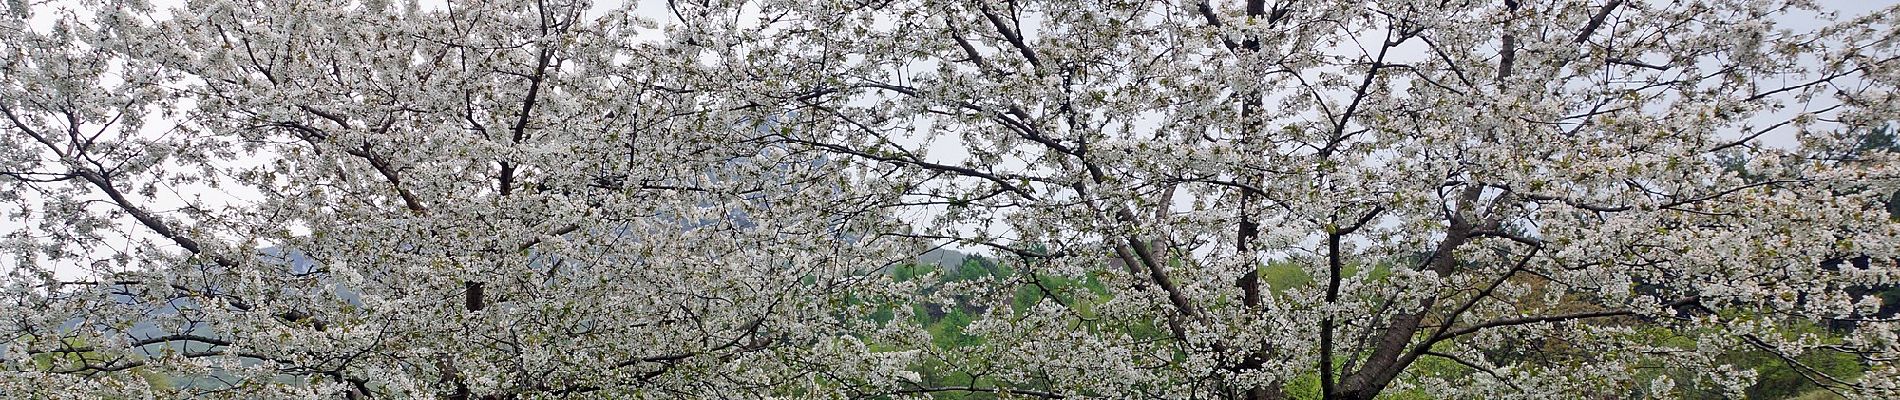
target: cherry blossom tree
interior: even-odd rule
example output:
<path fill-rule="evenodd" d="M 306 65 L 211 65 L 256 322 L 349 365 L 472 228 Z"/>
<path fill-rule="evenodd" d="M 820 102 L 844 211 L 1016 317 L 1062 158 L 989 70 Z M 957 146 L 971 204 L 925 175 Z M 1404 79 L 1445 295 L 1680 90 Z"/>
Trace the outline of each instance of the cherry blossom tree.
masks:
<path fill-rule="evenodd" d="M 721 63 L 691 38 L 651 42 L 636 34 L 653 24 L 622 10 L 587 15 L 589 4 L 570 1 L 483 1 L 424 8 L 414 2 L 195 1 L 174 9 L 112 1 L 61 5 L 7 3 L 0 97 L 3 133 L 8 269 L 0 329 L 6 345 L 1 397 L 146 397 L 485 398 L 823 393 L 845 385 L 807 376 L 808 364 L 839 371 L 902 363 L 903 353 L 873 353 L 840 330 L 862 331 L 828 311 L 873 271 L 909 256 L 862 233 L 894 230 L 875 204 L 897 195 L 832 190 L 844 164 L 824 162 L 820 154 L 759 140 L 779 111 L 758 100 L 731 96 L 731 87 L 749 85 L 742 65 Z"/>
<path fill-rule="evenodd" d="M 927 358 L 997 387 L 1045 390 L 1049 397 L 1371 398 L 1386 392 L 1447 398 L 1742 396 L 1757 374 L 1723 356 L 1742 349 L 1770 354 L 1820 388 L 1848 395 L 1891 396 L 1896 389 L 1894 320 L 1870 315 L 1879 299 L 1846 294 L 1850 286 L 1894 284 L 1896 225 L 1880 204 L 1895 185 L 1892 153 L 1846 156 L 1855 139 L 1896 117 L 1896 10 L 1835 19 L 1801 32 L 1775 23 L 1824 13 L 1805 1 L 1508 1 L 976 2 L 900 1 L 785 11 L 771 16 L 793 40 L 760 47 L 806 77 L 814 93 L 783 140 L 829 150 L 908 188 L 914 212 L 934 217 L 920 230 L 890 234 L 986 248 L 1027 271 L 1006 282 L 962 287 L 965 294 L 1006 302 L 1012 285 L 1036 285 L 1049 298 L 1031 308 L 994 307 L 965 328 L 980 345 L 926 351 Z M 1802 361 L 1821 355 L 1843 356 L 1866 367 L 1860 376 L 1839 376 Z M 1053 279 L 1104 281 L 1100 292 L 1043 284 Z M 1828 334 L 1797 333 L 1796 327 L 1845 321 L 1853 327 Z M 1311 280 L 1270 286 L 1261 277 L 1268 272 Z"/>
<path fill-rule="evenodd" d="M 670 1 L 654 9 L 559 0 L 452 2 L 200 0 L 169 8 L 136 2 L 5 3 L 0 35 L 0 176 L 7 276 L 0 284 L 0 395 L 28 397 L 611 398 L 1007 398 L 1742 397 L 1761 376 L 1735 354 L 1760 354 L 1819 389 L 1858 398 L 1900 395 L 1900 327 L 1863 288 L 1900 284 L 1900 225 L 1885 210 L 1900 182 L 1895 153 L 1864 150 L 1863 139 L 1900 115 L 1900 10 L 1832 17 L 1808 1 L 1274 1 L 938 2 Z M 981 251 L 1015 272 L 939 283 L 888 273 L 925 250 L 945 246 Z M 913 306 L 967 304 L 975 313 L 952 334 L 930 329 Z M 1846 360 L 1851 375 L 1814 360 Z"/>

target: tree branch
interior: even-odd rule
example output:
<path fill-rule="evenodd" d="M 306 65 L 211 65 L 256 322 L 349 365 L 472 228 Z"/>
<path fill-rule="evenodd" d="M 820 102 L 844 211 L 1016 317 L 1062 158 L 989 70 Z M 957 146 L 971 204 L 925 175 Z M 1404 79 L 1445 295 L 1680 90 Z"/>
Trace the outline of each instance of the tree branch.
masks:
<path fill-rule="evenodd" d="M 1573 41 L 1575 43 L 1582 43 L 1588 40 L 1591 35 L 1603 24 L 1611 13 L 1625 1 L 1623 0 L 1611 0 L 1598 10 L 1580 31 Z"/>

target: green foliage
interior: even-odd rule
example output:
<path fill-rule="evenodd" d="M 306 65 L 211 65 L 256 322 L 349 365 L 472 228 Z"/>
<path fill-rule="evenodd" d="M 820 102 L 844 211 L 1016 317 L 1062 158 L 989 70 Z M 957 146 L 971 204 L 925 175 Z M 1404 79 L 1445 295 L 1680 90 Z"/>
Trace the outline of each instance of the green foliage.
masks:
<path fill-rule="evenodd" d="M 1300 375 L 1286 384 L 1282 388 L 1283 393 L 1287 395 L 1287 398 L 1294 400 L 1321 400 L 1322 396 L 1320 384 L 1320 378 L 1318 372 L 1310 372 Z"/>
<path fill-rule="evenodd" d="M 979 337 L 965 334 L 964 331 L 975 319 L 963 310 L 954 308 L 933 321 L 925 322 L 927 331 L 931 334 L 933 345 L 939 348 L 949 349 L 979 345 L 983 339 Z M 926 318 L 926 313 L 918 313 L 919 318 Z"/>
<path fill-rule="evenodd" d="M 1868 152 L 1900 152 L 1900 135 L 1896 135 L 1895 129 L 1890 125 L 1883 125 L 1869 130 L 1866 135 L 1861 137 L 1858 144 L 1854 148 L 1853 154 L 1864 154 Z"/>
<path fill-rule="evenodd" d="M 1717 357 L 1718 362 L 1753 371 L 1757 374 L 1756 382 L 1744 390 L 1748 399 L 1832 398 L 1828 392 L 1813 383 L 1794 366 L 1776 354 L 1752 347 L 1731 350 Z M 1676 396 L 1687 399 L 1720 399 L 1725 398 L 1718 389 L 1703 387 L 1706 383 L 1698 382 L 1688 373 L 1662 361 L 1638 367 L 1634 380 L 1644 382 L 1666 375 L 1679 384 Z M 1806 366 L 1840 379 L 1851 380 L 1859 378 L 1865 371 L 1865 367 L 1854 355 L 1828 350 L 1815 350 L 1794 358 Z M 1635 341 L 1684 349 L 1693 349 L 1696 345 L 1693 335 L 1704 334 L 1724 334 L 1719 332 L 1677 332 L 1663 327 L 1651 327 L 1638 330 Z M 1791 337 L 1806 334 L 1830 335 L 1825 329 L 1815 323 L 1781 327 L 1780 335 Z M 1660 397 L 1664 394 L 1644 393 L 1648 397 Z"/>
<path fill-rule="evenodd" d="M 1748 388 L 1746 392 L 1749 398 L 1768 399 L 1792 398 L 1809 392 L 1823 391 L 1794 367 L 1780 358 L 1763 351 L 1750 351 L 1733 355 L 1737 365 L 1753 365 L 1755 371 L 1759 374 L 1756 383 Z M 1853 355 L 1831 351 L 1821 350 L 1802 355 L 1795 358 L 1805 365 L 1828 375 L 1846 379 L 1856 378 L 1865 371 Z"/>
<path fill-rule="evenodd" d="M 31 358 L 34 368 L 41 370 L 71 369 L 80 367 L 89 363 L 96 363 L 116 357 L 103 354 L 93 351 L 81 352 L 54 352 L 34 354 Z M 130 368 L 129 372 L 141 379 L 157 391 L 164 392 L 175 388 L 171 377 L 142 366 Z M 91 347 L 89 342 L 82 338 L 67 338 L 62 340 L 66 347 L 74 349 L 82 349 Z M 24 339 L 31 342 L 31 337 Z"/>
<path fill-rule="evenodd" d="M 1850 154 L 1863 155 L 1874 152 L 1900 152 L 1900 135 L 1892 125 L 1883 125 L 1870 130 L 1860 140 Z M 1893 218 L 1900 219 L 1900 190 L 1885 196 L 1886 209 Z"/>
<path fill-rule="evenodd" d="M 1287 290 L 1315 285 L 1324 277 L 1316 277 L 1310 274 L 1299 264 L 1291 262 L 1273 262 L 1259 268 L 1263 282 L 1268 286 L 1271 292 L 1277 295 L 1282 294 Z M 1367 271 L 1366 278 L 1375 281 L 1383 280 L 1390 276 L 1394 262 L 1382 262 L 1373 266 L 1373 270 Z M 1350 277 L 1359 274 L 1360 265 L 1348 264 L 1343 266 L 1341 272 L 1342 276 Z"/>
<path fill-rule="evenodd" d="M 887 324 L 895 318 L 894 306 L 887 304 L 879 306 L 869 317 L 871 320 L 880 324 Z"/>
<path fill-rule="evenodd" d="M 946 278 L 947 281 L 965 281 L 991 277 L 1000 279 L 1012 276 L 1014 271 L 986 258 L 977 256 L 972 256 L 965 259 L 958 267 L 955 275 Z"/>
<path fill-rule="evenodd" d="M 1277 295 L 1288 289 L 1313 285 L 1315 281 L 1314 277 L 1306 273 L 1302 267 L 1294 263 L 1277 262 L 1260 267 L 1260 273 L 1263 281 L 1269 288 L 1271 292 Z"/>
<path fill-rule="evenodd" d="M 905 282 L 925 276 L 940 270 L 937 266 L 927 264 L 905 263 L 892 268 L 891 273 L 893 279 L 899 282 Z"/>

